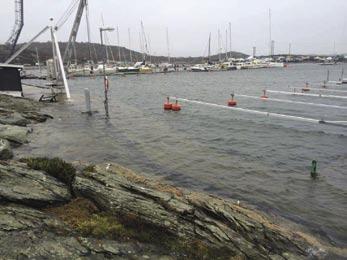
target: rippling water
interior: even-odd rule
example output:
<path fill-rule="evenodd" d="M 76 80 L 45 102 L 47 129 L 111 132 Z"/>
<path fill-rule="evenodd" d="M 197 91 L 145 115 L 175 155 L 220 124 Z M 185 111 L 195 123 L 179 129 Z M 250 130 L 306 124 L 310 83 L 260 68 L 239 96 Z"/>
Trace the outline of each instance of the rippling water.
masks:
<path fill-rule="evenodd" d="M 326 78 L 326 69 L 330 70 L 331 79 L 337 80 L 341 71 L 341 66 L 308 65 L 292 65 L 285 69 L 275 69 L 206 73 L 178 73 L 147 75 L 136 75 L 110 78 L 110 121 L 105 121 L 103 107 L 103 87 L 101 78 L 91 79 L 80 78 L 69 81 L 73 98 L 72 102 L 49 106 L 46 111 L 55 114 L 55 120 L 36 126 L 30 144 L 19 149 L 19 154 L 59 156 L 69 160 L 80 160 L 93 162 L 114 161 L 151 176 L 156 176 L 179 186 L 241 200 L 273 214 L 277 214 L 302 224 L 317 236 L 338 245 L 346 245 L 347 241 L 347 128 L 297 121 L 269 118 L 195 104 L 183 103 L 183 110 L 177 113 L 163 111 L 162 105 L 167 95 L 200 100 L 224 105 L 231 92 L 235 91 L 239 107 L 326 120 L 347 120 L 347 110 L 271 102 L 241 98 L 237 94 L 260 96 L 263 88 L 288 91 L 290 87 L 303 87 L 306 81 L 317 84 Z M 310 102 L 347 106 L 347 100 L 309 97 L 298 97 L 269 93 L 270 97 Z M 86 86 L 91 89 L 93 109 L 100 112 L 90 117 L 80 112 L 84 110 L 83 90 Z M 310 178 L 311 160 L 317 160 L 320 177 L 316 181 Z M 334 87 L 347 90 L 347 85 Z M 347 93 L 330 93 L 346 96 Z"/>

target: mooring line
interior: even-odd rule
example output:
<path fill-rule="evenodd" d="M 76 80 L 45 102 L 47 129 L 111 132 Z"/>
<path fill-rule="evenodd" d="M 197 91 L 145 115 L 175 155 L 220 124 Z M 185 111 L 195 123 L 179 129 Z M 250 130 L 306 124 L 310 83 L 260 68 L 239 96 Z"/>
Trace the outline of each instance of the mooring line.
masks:
<path fill-rule="evenodd" d="M 253 114 L 262 115 L 268 117 L 282 118 L 292 120 L 300 121 L 304 121 L 312 123 L 323 124 L 328 124 L 332 125 L 337 126 L 347 127 L 347 121 L 328 121 L 311 118 L 302 117 L 289 115 L 270 112 L 261 111 L 249 109 L 235 107 L 231 107 L 223 105 L 205 102 L 197 100 L 192 100 L 183 98 L 175 97 L 170 97 L 170 99 L 178 100 L 178 101 L 190 103 L 194 104 L 205 105 L 213 107 L 221 108 L 226 109 Z"/>
<path fill-rule="evenodd" d="M 266 90 L 266 92 L 271 93 L 276 93 L 288 95 L 306 96 L 317 97 L 328 98 L 332 98 L 347 99 L 347 96 L 341 96 L 331 95 L 313 94 L 304 93 L 294 92 L 281 91 L 273 90 Z"/>
<path fill-rule="evenodd" d="M 308 87 L 307 90 L 319 91 L 332 92 L 343 93 L 347 93 L 347 90 L 340 90 L 332 89 L 316 88 Z M 299 88 L 295 87 L 291 87 L 291 89 L 300 91 L 300 90 L 305 89 L 305 87 Z"/>
<path fill-rule="evenodd" d="M 241 97 L 254 99 L 268 101 L 280 102 L 287 103 L 299 104 L 308 105 L 314 106 L 331 108 L 342 109 L 347 109 L 347 106 L 329 105 L 328 104 L 314 103 L 298 101 L 287 100 L 281 99 L 272 98 L 262 99 L 260 97 L 244 95 L 237 94 L 236 97 Z"/>

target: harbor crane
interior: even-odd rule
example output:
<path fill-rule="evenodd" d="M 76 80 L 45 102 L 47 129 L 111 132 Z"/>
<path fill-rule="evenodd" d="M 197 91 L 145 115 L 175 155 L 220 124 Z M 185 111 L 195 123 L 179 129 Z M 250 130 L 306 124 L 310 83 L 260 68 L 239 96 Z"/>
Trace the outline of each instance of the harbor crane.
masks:
<path fill-rule="evenodd" d="M 84 11 L 85 9 L 87 25 L 87 29 L 89 52 L 90 59 L 92 59 L 90 44 L 91 40 L 90 39 L 90 27 L 89 20 L 88 1 L 86 0 L 79 0 L 79 3 L 77 11 L 68 42 L 63 57 L 63 62 L 67 64 L 68 68 L 71 63 L 72 54 L 74 53 L 75 61 L 76 65 L 77 63 L 77 58 L 76 47 L 75 45 L 77 36 L 81 21 Z"/>
<path fill-rule="evenodd" d="M 24 5 L 23 1 L 25 0 L 15 0 L 15 23 L 10 36 L 6 43 L 10 48 L 10 52 L 9 57 L 14 53 L 18 40 L 24 25 Z"/>

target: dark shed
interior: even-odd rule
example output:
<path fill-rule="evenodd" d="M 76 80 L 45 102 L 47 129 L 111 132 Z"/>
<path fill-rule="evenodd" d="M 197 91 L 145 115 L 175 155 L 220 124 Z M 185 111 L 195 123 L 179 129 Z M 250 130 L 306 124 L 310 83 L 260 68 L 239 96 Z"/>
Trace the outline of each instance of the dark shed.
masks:
<path fill-rule="evenodd" d="M 3 92 L 21 92 L 22 94 L 22 88 L 20 72 L 23 68 L 23 66 L 6 64 L 0 64 L 0 91 Z"/>

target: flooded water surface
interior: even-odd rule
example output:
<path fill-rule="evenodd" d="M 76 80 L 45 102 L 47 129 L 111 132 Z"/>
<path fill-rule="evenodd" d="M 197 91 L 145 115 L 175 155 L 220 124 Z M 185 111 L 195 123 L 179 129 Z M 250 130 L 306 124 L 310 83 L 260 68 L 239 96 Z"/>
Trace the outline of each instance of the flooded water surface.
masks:
<path fill-rule="evenodd" d="M 347 245 L 347 128 L 329 125 L 267 117 L 193 103 L 183 103 L 181 112 L 163 111 L 163 105 L 166 95 L 224 105 L 230 97 L 230 93 L 234 92 L 238 103 L 238 107 L 323 120 L 347 121 L 347 109 L 311 106 L 299 104 L 257 100 L 236 96 L 240 94 L 260 97 L 263 89 L 289 91 L 291 87 L 302 88 L 307 81 L 317 88 L 326 77 L 328 67 L 308 64 L 304 65 L 292 65 L 283 69 L 266 69 L 224 72 L 194 73 L 187 72 L 163 74 L 118 76 L 110 77 L 110 119 L 105 121 L 103 103 L 103 79 L 78 78 L 69 80 L 73 101 L 49 106 L 45 111 L 54 115 L 55 119 L 47 123 L 35 126 L 31 143 L 16 151 L 22 155 L 58 156 L 68 160 L 79 160 L 91 162 L 113 161 L 150 176 L 161 178 L 178 186 L 240 200 L 270 213 L 284 217 L 304 225 L 310 232 L 335 245 Z M 287 95 L 268 93 L 273 98 L 341 106 L 347 106 L 347 99 Z M 83 88 L 89 88 L 92 96 L 92 107 L 99 112 L 91 116 L 80 113 L 85 110 Z M 309 176 L 312 159 L 318 162 L 319 179 L 314 180 Z M 341 72 L 341 65 L 329 66 L 331 79 L 337 80 Z M 347 96 L 347 85 L 333 87 L 346 92 L 326 92 L 333 95 Z"/>

